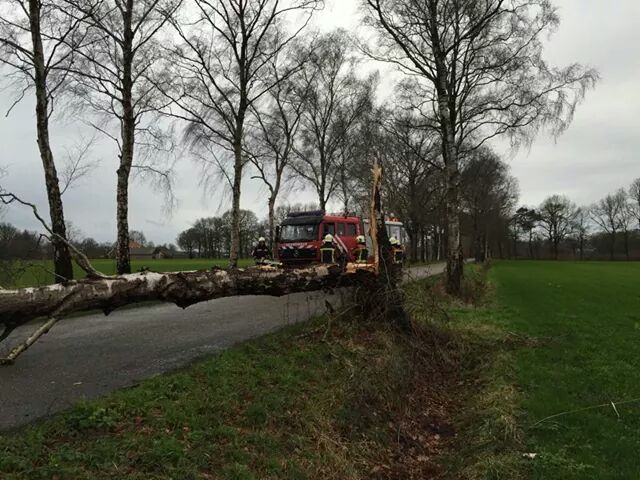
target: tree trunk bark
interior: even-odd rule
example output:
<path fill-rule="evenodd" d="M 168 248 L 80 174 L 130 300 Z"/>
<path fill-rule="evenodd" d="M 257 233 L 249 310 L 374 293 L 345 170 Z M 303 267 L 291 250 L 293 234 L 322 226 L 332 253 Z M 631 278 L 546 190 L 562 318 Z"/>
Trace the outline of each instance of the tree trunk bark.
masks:
<path fill-rule="evenodd" d="M 234 174 L 232 190 L 232 214 L 231 241 L 229 263 L 231 268 L 237 268 L 240 249 L 240 216 L 241 184 L 243 168 L 242 151 L 242 131 L 241 129 L 234 147 Z"/>
<path fill-rule="evenodd" d="M 123 57 L 122 86 L 122 99 L 123 117 L 121 121 L 121 131 L 122 145 L 120 157 L 120 163 L 117 173 L 117 254 L 116 269 L 118 274 L 126 274 L 131 273 L 129 242 L 128 208 L 129 192 L 129 180 L 134 158 L 135 134 L 135 117 L 133 103 L 133 43 L 134 35 L 132 29 L 133 0 L 127 0 L 123 15 L 123 40 L 122 53 Z"/>
<path fill-rule="evenodd" d="M 41 30 L 41 6 L 39 0 L 29 0 L 29 9 L 30 25 L 33 48 L 34 80 L 36 96 L 37 142 L 44 170 L 51 223 L 51 229 L 57 236 L 52 237 L 55 283 L 73 279 L 73 271 L 72 258 L 68 246 L 59 237 L 66 239 L 67 237 L 63 206 L 57 173 L 53 156 L 50 146 L 49 129 L 49 108 L 47 86 L 47 76 Z"/>
<path fill-rule="evenodd" d="M 274 255 L 273 250 L 275 247 L 276 238 L 275 240 L 275 205 L 276 197 L 272 194 L 269 199 L 268 206 L 269 237 L 270 247 L 273 256 Z"/>
<path fill-rule="evenodd" d="M 630 260 L 629 241 L 629 234 L 628 230 L 625 230 L 624 233 L 625 252 L 626 260 L 628 261 Z"/>
<path fill-rule="evenodd" d="M 446 53 L 441 43 L 439 28 L 435 21 L 438 17 L 437 2 L 431 1 L 428 6 L 431 19 L 429 27 L 434 58 L 436 76 L 434 80 L 437 97 L 443 156 L 445 167 L 445 186 L 446 190 L 445 203 L 447 233 L 447 254 L 446 289 L 449 294 L 457 296 L 461 294 L 464 262 L 461 239 L 460 204 L 459 186 L 460 176 L 455 134 L 455 104 L 449 94 L 448 87 L 448 72 L 446 66 Z"/>
<path fill-rule="evenodd" d="M 370 203 L 370 227 L 369 234 L 372 241 L 372 248 L 374 257 L 375 275 L 372 281 L 358 292 L 361 297 L 359 303 L 366 318 L 371 319 L 380 319 L 393 325 L 406 332 L 410 331 L 411 319 L 404 309 L 402 293 L 399 287 L 402 276 L 401 266 L 394 261 L 394 254 L 390 244 L 382 209 L 381 192 L 382 167 L 375 161 L 372 172 L 373 182 Z"/>
<path fill-rule="evenodd" d="M 610 252 L 610 260 L 613 261 L 615 257 L 615 249 L 616 237 L 616 233 L 614 230 L 611 235 Z"/>

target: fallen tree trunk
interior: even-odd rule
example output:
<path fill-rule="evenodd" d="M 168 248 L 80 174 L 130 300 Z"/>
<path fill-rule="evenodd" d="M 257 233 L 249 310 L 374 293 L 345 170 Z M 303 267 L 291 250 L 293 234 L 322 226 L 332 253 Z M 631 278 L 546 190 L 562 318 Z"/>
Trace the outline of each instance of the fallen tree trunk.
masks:
<path fill-rule="evenodd" d="M 321 265 L 306 269 L 286 270 L 267 267 L 227 270 L 217 269 L 189 272 L 159 273 L 149 272 L 119 276 L 110 278 L 88 279 L 44 287 L 13 290 L 0 290 L 0 322 L 8 331 L 37 318 L 63 317 L 73 313 L 91 310 L 101 310 L 107 314 L 119 307 L 152 300 L 173 303 L 182 308 L 204 301 L 230 296 L 253 295 L 281 296 L 297 292 L 305 292 L 352 285 L 374 274 L 364 268 L 345 272 L 335 265 Z"/>

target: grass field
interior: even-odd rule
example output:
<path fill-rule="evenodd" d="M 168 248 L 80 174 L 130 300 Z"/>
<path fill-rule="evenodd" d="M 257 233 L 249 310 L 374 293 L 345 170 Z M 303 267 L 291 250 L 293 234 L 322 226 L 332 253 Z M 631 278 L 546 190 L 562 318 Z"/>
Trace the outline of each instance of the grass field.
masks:
<path fill-rule="evenodd" d="M 532 462 L 534 478 L 583 479 L 640 479 L 640 263 L 595 263 L 587 264 L 565 263 L 505 263 L 497 266 L 493 272 L 498 285 L 497 302 L 507 308 L 503 326 L 518 333 L 540 339 L 542 343 L 535 348 L 520 348 L 515 357 L 517 383 L 522 392 L 522 408 L 526 412 L 525 425 L 530 425 L 550 415 L 614 403 L 616 408 L 611 405 L 567 414 L 526 429 L 528 451 L 538 453 L 540 458 Z"/>
<path fill-rule="evenodd" d="M 164 259 L 152 260 L 132 260 L 132 271 L 136 272 L 145 267 L 158 272 L 168 272 L 206 269 L 215 266 L 225 268 L 228 264 L 228 260 L 224 259 Z M 20 272 L 16 279 L 12 279 L 10 282 L 5 280 L 5 288 L 40 286 L 52 283 L 53 277 L 51 273 L 54 265 L 49 261 L 42 262 L 32 261 L 24 264 L 18 268 Z M 115 260 L 107 259 L 96 259 L 91 261 L 96 269 L 106 274 L 115 274 Z M 74 263 L 74 274 L 76 279 L 84 278 L 85 273 Z M 252 265 L 254 260 L 242 259 L 238 262 L 241 267 Z"/>
<path fill-rule="evenodd" d="M 490 284 L 483 301 L 472 305 L 441 298 L 429 279 L 408 286 L 408 306 L 421 328 L 410 342 L 380 324 L 349 319 L 329 323 L 322 318 L 235 348 L 176 373 L 151 379 L 140 385 L 79 406 L 55 418 L 0 437 L 0 478 L 5 479 L 244 479 L 382 479 L 431 478 L 434 472 L 447 479 L 636 480 L 640 475 L 640 263 L 498 262 L 488 273 Z M 470 268 L 471 283 L 483 291 L 478 272 Z"/>
<path fill-rule="evenodd" d="M 473 375 L 482 379 L 484 389 L 480 395 L 471 398 L 466 415 L 466 446 L 457 460 L 462 466 L 472 458 L 476 464 L 471 470 L 476 478 L 597 479 L 640 479 L 640 307 L 640 263 L 499 262 L 492 270 L 490 275 L 495 287 L 495 299 L 490 306 L 476 310 L 458 311 L 456 319 L 475 333 L 473 341 L 485 335 L 486 346 L 495 338 L 495 345 L 484 350 L 493 354 L 480 358 L 481 372 Z M 534 459 L 521 459 L 523 453 L 536 454 Z"/>

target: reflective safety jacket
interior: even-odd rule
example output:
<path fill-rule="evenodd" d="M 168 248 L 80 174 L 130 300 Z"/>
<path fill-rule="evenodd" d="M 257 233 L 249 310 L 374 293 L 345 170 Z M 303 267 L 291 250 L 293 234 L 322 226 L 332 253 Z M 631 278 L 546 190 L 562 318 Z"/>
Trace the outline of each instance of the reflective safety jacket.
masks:
<path fill-rule="evenodd" d="M 257 260 L 262 260 L 271 258 L 271 254 L 270 250 L 266 245 L 262 245 L 258 244 L 254 249 L 252 253 L 252 257 Z"/>
<path fill-rule="evenodd" d="M 404 250 L 402 247 L 398 246 L 392 248 L 393 258 L 395 264 L 402 264 L 404 260 Z"/>
<path fill-rule="evenodd" d="M 320 259 L 321 263 L 332 264 L 336 263 L 336 249 L 333 243 L 324 242 L 320 249 L 321 258 Z"/>
<path fill-rule="evenodd" d="M 369 255 L 368 249 L 364 246 L 358 246 L 352 251 L 352 255 L 353 257 L 355 262 L 359 264 L 364 264 L 368 263 L 368 259 Z"/>

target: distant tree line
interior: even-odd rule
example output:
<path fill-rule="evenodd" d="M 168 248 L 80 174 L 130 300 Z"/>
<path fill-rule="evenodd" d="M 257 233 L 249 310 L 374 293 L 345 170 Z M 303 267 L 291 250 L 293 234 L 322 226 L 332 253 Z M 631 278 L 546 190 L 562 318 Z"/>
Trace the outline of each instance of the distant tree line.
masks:
<path fill-rule="evenodd" d="M 0 225 L 0 261 L 27 260 L 39 261 L 52 258 L 53 246 L 49 240 L 38 232 L 25 229 L 21 230 L 3 221 Z M 70 236 L 70 244 L 76 247 L 91 259 L 114 258 L 115 242 L 99 242 L 90 237 L 85 237 L 73 224 L 67 224 L 66 230 Z M 177 253 L 177 247 L 173 244 L 156 244 L 152 241 L 148 241 L 144 232 L 137 230 L 131 230 L 129 234 L 131 241 L 136 243 L 145 248 L 161 248 L 169 252 Z"/>
<path fill-rule="evenodd" d="M 211 217 L 198 219 L 190 228 L 180 233 L 177 239 L 177 245 L 191 258 L 223 258 L 228 257 L 231 246 L 231 234 L 233 222 L 233 216 L 231 211 L 227 211 L 220 217 Z M 255 213 L 249 210 L 241 210 L 240 220 L 239 253 L 240 258 L 248 258 L 258 237 L 267 235 L 269 227 L 267 221 L 259 221 Z"/>
<path fill-rule="evenodd" d="M 585 259 L 640 259 L 640 178 L 634 181 L 627 189 L 621 188 L 590 205 L 578 206 L 564 195 L 553 195 L 544 200 L 538 207 L 520 207 L 511 217 L 510 228 L 512 244 L 509 250 L 509 256 L 519 258 L 547 258 L 558 259 L 562 258 Z"/>

